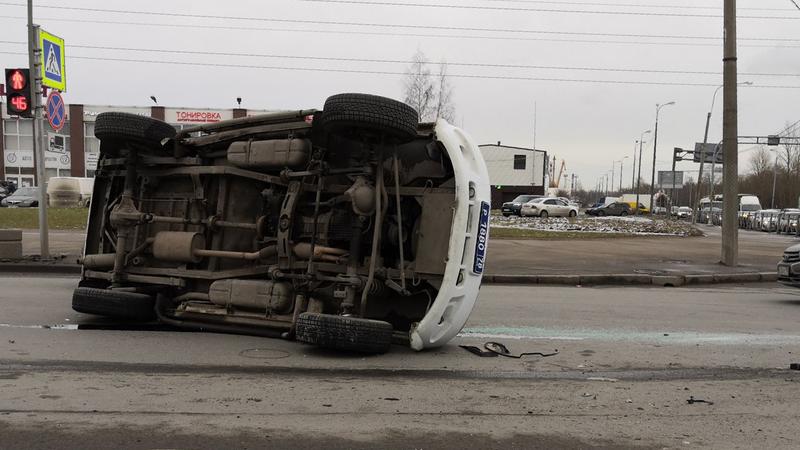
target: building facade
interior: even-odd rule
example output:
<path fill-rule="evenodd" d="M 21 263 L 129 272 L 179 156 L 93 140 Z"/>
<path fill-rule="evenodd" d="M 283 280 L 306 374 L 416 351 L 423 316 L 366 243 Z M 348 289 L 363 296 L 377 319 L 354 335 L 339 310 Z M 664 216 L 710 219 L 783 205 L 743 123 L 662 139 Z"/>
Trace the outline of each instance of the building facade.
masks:
<path fill-rule="evenodd" d="M 71 104 L 66 107 L 67 120 L 63 129 L 57 132 L 51 129 L 46 120 L 42 128 L 44 132 L 45 165 L 46 179 L 57 176 L 93 177 L 99 156 L 99 141 L 94 135 L 94 123 L 97 116 L 104 112 L 123 112 L 152 117 L 169 123 L 177 129 L 268 112 L 262 110 L 175 108 L 158 106 L 146 107 L 132 107 Z M 34 186 L 39 184 L 35 176 L 35 167 L 33 147 L 33 119 L 24 119 L 6 114 L 4 105 L 0 104 L 0 156 L 0 172 L 5 180 L 9 180 L 20 186 Z"/>
<path fill-rule="evenodd" d="M 548 160 L 546 151 L 519 147 L 505 146 L 499 142 L 495 144 L 479 145 L 480 149 L 486 163 L 489 174 L 491 186 L 492 208 L 497 209 L 501 207 L 502 203 L 510 201 L 520 194 L 529 194 L 544 195 Z"/>

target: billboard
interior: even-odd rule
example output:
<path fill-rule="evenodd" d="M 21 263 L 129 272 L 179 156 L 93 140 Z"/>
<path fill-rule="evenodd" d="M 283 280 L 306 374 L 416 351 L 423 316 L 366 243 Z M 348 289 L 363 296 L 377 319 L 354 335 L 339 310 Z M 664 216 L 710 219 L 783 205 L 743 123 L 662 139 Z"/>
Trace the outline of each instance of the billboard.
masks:
<path fill-rule="evenodd" d="M 668 189 L 681 188 L 684 183 L 684 171 L 658 171 L 658 185 L 660 189 Z"/>
<path fill-rule="evenodd" d="M 705 164 L 723 164 L 723 152 L 721 144 L 710 144 L 696 143 L 694 153 L 694 162 L 699 163 L 701 162 L 701 155 L 705 157 Z M 716 161 L 714 161 L 714 155 L 716 151 Z"/>

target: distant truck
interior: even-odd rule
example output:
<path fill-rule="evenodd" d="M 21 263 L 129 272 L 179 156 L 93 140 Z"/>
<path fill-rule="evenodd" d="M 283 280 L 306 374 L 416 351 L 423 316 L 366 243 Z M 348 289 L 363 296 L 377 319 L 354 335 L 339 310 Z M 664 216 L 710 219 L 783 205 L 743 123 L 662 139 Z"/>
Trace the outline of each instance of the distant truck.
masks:
<path fill-rule="evenodd" d="M 49 200 L 48 205 L 52 207 L 89 207 L 91 201 L 94 179 L 92 178 L 66 177 L 53 177 L 48 180 L 47 192 Z"/>
<path fill-rule="evenodd" d="M 637 198 L 637 194 L 623 194 L 619 199 L 619 201 L 627 203 L 633 208 L 636 202 Z M 651 209 L 650 199 L 649 194 L 639 194 L 638 200 L 640 204 L 644 206 L 647 210 Z"/>

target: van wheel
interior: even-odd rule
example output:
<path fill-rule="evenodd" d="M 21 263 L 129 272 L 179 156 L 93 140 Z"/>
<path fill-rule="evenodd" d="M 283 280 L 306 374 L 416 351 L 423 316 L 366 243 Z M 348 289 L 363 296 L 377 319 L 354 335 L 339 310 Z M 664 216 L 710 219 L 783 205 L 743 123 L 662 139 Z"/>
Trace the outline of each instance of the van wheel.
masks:
<path fill-rule="evenodd" d="M 87 287 L 79 287 L 73 291 L 72 310 L 83 313 L 121 319 L 139 321 L 149 321 L 155 319 L 155 301 L 153 297 L 145 294 Z"/>
<path fill-rule="evenodd" d="M 116 155 L 125 144 L 133 144 L 144 150 L 164 152 L 163 142 L 176 136 L 175 128 L 164 122 L 152 118 L 121 112 L 106 112 L 98 115 L 95 122 L 95 136 L 101 140 L 101 153 Z"/>
<path fill-rule="evenodd" d="M 387 352 L 390 348 L 393 329 L 391 324 L 382 321 L 352 317 L 315 313 L 301 313 L 296 324 L 296 337 L 298 341 L 326 348 L 364 353 L 378 354 Z"/>
<path fill-rule="evenodd" d="M 366 94 L 347 93 L 331 96 L 326 100 L 322 116 L 323 128 L 329 133 L 365 135 L 381 138 L 388 138 L 399 143 L 409 142 L 417 136 L 417 128 L 419 121 L 418 113 L 409 105 L 389 98 Z"/>

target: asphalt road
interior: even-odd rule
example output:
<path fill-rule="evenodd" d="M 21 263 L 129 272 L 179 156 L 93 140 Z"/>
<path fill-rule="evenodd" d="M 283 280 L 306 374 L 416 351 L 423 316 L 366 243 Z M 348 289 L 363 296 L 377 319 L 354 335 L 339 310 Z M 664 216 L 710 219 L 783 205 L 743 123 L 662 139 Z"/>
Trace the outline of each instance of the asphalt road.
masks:
<path fill-rule="evenodd" d="M 491 239 L 487 256 L 487 274 L 521 275 L 630 274 L 634 273 L 655 275 L 731 273 L 738 272 L 773 272 L 785 248 L 800 241 L 797 236 L 781 235 L 740 229 L 739 235 L 740 267 L 728 268 L 719 264 L 721 239 L 720 227 L 697 225 L 706 235 L 699 237 L 636 237 L 605 239 L 533 240 Z M 84 235 L 79 231 L 50 231 L 50 251 L 54 256 L 65 255 L 65 261 L 74 262 L 83 249 Z M 39 253 L 39 236 L 36 230 L 24 230 L 23 235 L 23 254 L 34 255 Z"/>
<path fill-rule="evenodd" d="M 440 350 L 418 353 L 396 346 L 389 354 L 371 357 L 332 353 L 291 342 L 253 337 L 126 327 L 73 312 L 69 307 L 73 278 L 0 276 L 0 448 L 136 448 L 486 448 L 798 448 L 800 372 L 786 370 L 791 362 L 800 362 L 800 292 L 771 284 L 704 288 L 629 288 L 483 287 L 480 302 L 462 336 Z M 486 341 L 502 341 L 514 351 L 559 352 L 552 357 L 480 358 L 460 349 L 457 344 L 482 345 Z M 690 397 L 711 402 L 689 404 Z"/>

